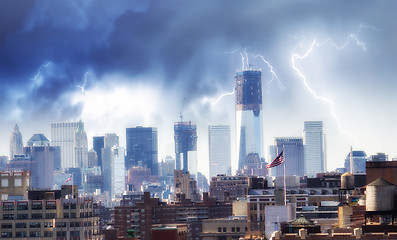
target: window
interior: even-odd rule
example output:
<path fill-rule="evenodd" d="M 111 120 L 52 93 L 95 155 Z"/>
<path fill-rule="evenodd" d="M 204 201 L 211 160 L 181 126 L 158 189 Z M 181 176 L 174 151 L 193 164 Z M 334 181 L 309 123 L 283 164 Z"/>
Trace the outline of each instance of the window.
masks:
<path fill-rule="evenodd" d="M 226 227 L 223 227 L 223 232 L 226 232 Z"/>
<path fill-rule="evenodd" d="M 233 232 L 235 232 L 235 227 L 232 227 L 231 230 Z"/>
<path fill-rule="evenodd" d="M 44 227 L 47 228 L 52 228 L 53 226 L 53 222 L 44 222 Z"/>
<path fill-rule="evenodd" d="M 28 219 L 28 214 L 17 214 L 17 219 Z"/>
<path fill-rule="evenodd" d="M 40 203 L 33 203 L 32 208 L 32 210 L 42 210 L 42 204 Z"/>
<path fill-rule="evenodd" d="M 17 187 L 21 187 L 22 185 L 22 179 L 18 178 L 17 177 L 14 181 L 14 186 Z"/>
<path fill-rule="evenodd" d="M 32 219 L 42 219 L 42 214 L 40 213 L 32 213 Z"/>
<path fill-rule="evenodd" d="M 64 217 L 63 215 L 64 218 L 69 218 L 69 213 L 64 213 Z"/>
<path fill-rule="evenodd" d="M 30 228 L 40 228 L 41 226 L 40 222 L 31 222 L 30 224 Z"/>
<path fill-rule="evenodd" d="M 52 219 L 56 217 L 56 213 L 46 213 L 46 219 Z"/>
<path fill-rule="evenodd" d="M 14 219 L 14 214 L 3 214 L 3 219 L 6 220 L 10 220 Z"/>
<path fill-rule="evenodd" d="M 221 227 L 218 227 L 218 232 L 221 232 Z"/>
<path fill-rule="evenodd" d="M 8 194 L 2 194 L 1 196 L 1 200 L 3 200 L 3 201 L 8 199 Z"/>
<path fill-rule="evenodd" d="M 12 228 L 12 223 L 2 223 L 1 226 L 2 229 L 5 229 Z"/>
<path fill-rule="evenodd" d="M 8 179 L 1 179 L 1 187 L 8 187 Z"/>
<path fill-rule="evenodd" d="M 240 227 L 237 227 L 236 230 L 238 232 L 240 232 Z"/>
<path fill-rule="evenodd" d="M 14 206 L 13 203 L 4 203 L 3 207 L 3 211 L 13 211 L 14 210 Z"/>
<path fill-rule="evenodd" d="M 44 237 L 52 237 L 53 235 L 51 231 L 45 231 L 44 233 Z"/>
<path fill-rule="evenodd" d="M 12 232 L 2 232 L 1 234 L 2 238 L 11 238 L 12 236 Z"/>
<path fill-rule="evenodd" d="M 30 233 L 30 237 L 40 237 L 41 236 L 41 232 L 39 231 L 31 231 Z"/>
<path fill-rule="evenodd" d="M 26 228 L 26 223 L 15 223 L 15 228 Z"/>
<path fill-rule="evenodd" d="M 16 235 L 14 235 L 18 238 L 19 237 L 23 238 L 21 237 L 26 237 L 26 235 L 27 237 L 26 232 L 16 232 Z"/>
<path fill-rule="evenodd" d="M 17 210 L 28 210 L 28 205 L 26 204 L 18 204 L 17 206 Z"/>
<path fill-rule="evenodd" d="M 71 213 L 70 218 L 76 218 L 76 213 Z"/>

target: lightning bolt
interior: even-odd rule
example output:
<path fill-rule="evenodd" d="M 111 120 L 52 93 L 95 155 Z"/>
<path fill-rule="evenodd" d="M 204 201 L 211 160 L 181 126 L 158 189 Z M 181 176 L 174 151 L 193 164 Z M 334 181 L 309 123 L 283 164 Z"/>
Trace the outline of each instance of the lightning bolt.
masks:
<path fill-rule="evenodd" d="M 308 50 L 302 55 L 295 53 L 291 55 L 291 61 L 292 67 L 302 81 L 305 87 L 310 94 L 317 100 L 323 101 L 329 106 L 331 115 L 335 120 L 341 132 L 346 135 L 351 136 L 343 127 L 338 117 L 335 112 L 335 108 L 333 102 L 329 99 L 316 93 L 310 86 L 307 81 L 306 76 L 302 72 L 296 65 L 296 60 L 301 60 L 307 57 L 313 52 L 315 48 L 319 48 L 325 44 L 331 44 L 335 49 L 340 50 L 346 48 L 352 39 L 365 53 L 367 50 L 367 46 L 365 42 L 359 40 L 359 32 L 364 28 L 370 28 L 364 25 L 360 25 L 360 28 L 353 34 L 348 35 L 345 41 L 342 45 L 338 45 L 330 39 L 328 39 L 320 43 L 315 40 L 312 42 Z M 303 42 L 300 42 L 299 45 L 302 46 Z"/>
<path fill-rule="evenodd" d="M 32 83 L 31 89 L 32 88 L 33 90 L 33 88 L 41 86 L 43 83 L 43 77 L 41 72 L 43 68 L 47 68 L 51 63 L 52 65 L 52 61 L 50 61 L 45 64 L 41 65 L 38 70 L 34 77 L 31 79 Z"/>
<path fill-rule="evenodd" d="M 284 89 L 285 88 L 284 86 L 278 77 L 273 67 L 270 63 L 270 62 L 266 60 L 263 56 L 258 54 L 253 56 L 255 58 L 259 58 L 266 64 L 269 69 L 270 72 L 272 76 L 272 78 L 268 81 L 267 86 L 267 91 L 269 94 L 269 89 L 271 84 L 276 78 L 278 85 L 280 89 Z"/>
<path fill-rule="evenodd" d="M 85 86 L 87 82 L 87 77 L 90 72 L 89 71 L 85 73 L 84 76 L 84 81 L 82 85 L 77 85 L 76 87 L 80 88 L 82 93 L 86 93 L 85 88 Z"/>
<path fill-rule="evenodd" d="M 212 98 L 204 97 L 202 101 L 203 104 L 205 104 L 209 102 L 210 103 L 212 104 L 210 105 L 216 105 L 220 100 L 226 96 L 231 95 L 233 95 L 235 93 L 235 89 L 234 88 L 232 92 L 228 92 L 223 94 L 216 98 Z"/>

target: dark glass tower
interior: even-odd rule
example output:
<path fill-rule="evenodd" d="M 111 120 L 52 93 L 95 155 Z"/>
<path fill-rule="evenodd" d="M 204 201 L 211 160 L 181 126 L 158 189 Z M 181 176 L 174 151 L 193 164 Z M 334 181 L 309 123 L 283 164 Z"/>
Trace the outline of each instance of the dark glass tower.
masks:
<path fill-rule="evenodd" d="M 96 153 L 97 153 L 98 165 L 99 166 L 101 167 L 103 173 L 102 155 L 102 148 L 104 148 L 104 136 L 95 136 L 97 137 L 93 137 L 93 148 Z"/>
<path fill-rule="evenodd" d="M 143 127 L 139 126 L 134 128 L 126 128 L 126 150 L 127 154 L 125 158 L 125 164 L 126 170 L 134 166 L 140 166 L 145 167 L 151 169 L 151 175 L 158 175 L 158 139 L 157 128 L 147 127 Z"/>
<path fill-rule="evenodd" d="M 189 152 L 197 152 L 197 129 L 196 125 L 189 121 L 174 122 L 174 137 L 175 143 L 176 165 L 176 170 L 182 170 L 187 173 L 191 169 L 195 169 L 191 172 L 197 171 L 197 166 L 193 166 L 189 166 L 189 162 L 192 165 L 195 160 L 197 165 L 197 159 L 189 159 Z M 180 160 L 183 159 L 183 161 Z"/>

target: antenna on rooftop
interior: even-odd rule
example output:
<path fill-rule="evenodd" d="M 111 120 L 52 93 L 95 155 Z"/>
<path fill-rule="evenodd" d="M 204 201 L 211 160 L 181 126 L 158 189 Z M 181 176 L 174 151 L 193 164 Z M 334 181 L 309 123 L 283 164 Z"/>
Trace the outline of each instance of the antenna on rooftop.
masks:
<path fill-rule="evenodd" d="M 183 111 L 186 97 L 183 98 L 182 106 L 181 110 L 180 115 L 181 122 L 183 122 Z"/>

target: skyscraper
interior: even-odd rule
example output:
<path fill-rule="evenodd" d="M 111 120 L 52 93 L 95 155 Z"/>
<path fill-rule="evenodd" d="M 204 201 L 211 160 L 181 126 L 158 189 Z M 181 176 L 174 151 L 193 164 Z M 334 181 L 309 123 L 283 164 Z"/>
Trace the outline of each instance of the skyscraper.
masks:
<path fill-rule="evenodd" d="M 197 174 L 197 126 L 190 121 L 181 121 L 174 123 L 174 136 L 175 144 L 176 166 L 176 170 L 181 170 L 185 173 L 189 171 L 192 175 Z"/>
<path fill-rule="evenodd" d="M 239 160 L 238 168 L 243 169 L 246 161 L 246 157 L 250 154 L 258 154 L 261 159 L 262 157 L 262 125 L 261 121 L 262 99 L 261 71 L 251 70 L 244 70 L 236 73 L 235 80 L 236 108 L 236 146 L 237 150 L 236 154 Z"/>
<path fill-rule="evenodd" d="M 126 152 L 125 165 L 126 169 L 135 166 L 140 166 L 145 167 L 150 169 L 152 175 L 158 175 L 158 139 L 157 128 L 147 127 L 143 127 L 139 126 L 134 128 L 126 128 Z"/>
<path fill-rule="evenodd" d="M 98 166 L 101 167 L 101 168 L 103 172 L 102 159 L 102 148 L 104 148 L 104 136 L 95 136 L 97 137 L 93 137 L 93 149 L 97 154 L 97 156 Z"/>
<path fill-rule="evenodd" d="M 354 151 L 352 150 L 347 156 L 345 160 L 344 166 L 347 170 L 347 171 L 352 173 L 353 174 L 362 173 L 366 173 L 366 168 L 367 156 L 365 152 L 360 150 L 358 151 Z M 351 161 L 353 162 L 353 166 L 351 168 Z M 352 153 L 352 157 L 351 159 L 351 155 Z"/>
<path fill-rule="evenodd" d="M 271 147 L 271 154 L 272 154 L 271 158 L 273 159 L 284 150 L 284 164 L 274 167 L 270 169 L 271 176 L 283 176 L 283 168 L 285 163 L 286 172 L 286 176 L 294 176 L 292 175 L 300 176 L 304 176 L 304 169 L 305 171 L 304 162 L 304 154 L 303 139 L 300 137 L 290 137 L 286 138 L 275 138 L 275 146 Z"/>
<path fill-rule="evenodd" d="M 84 124 L 80 121 L 74 135 L 74 146 L 73 150 L 74 156 L 74 163 L 76 167 L 80 167 L 87 168 L 88 166 L 88 144 L 87 135 L 85 131 L 84 130 Z"/>
<path fill-rule="evenodd" d="M 33 188 L 50 189 L 54 186 L 54 169 L 56 149 L 58 147 L 50 147 L 50 143 L 48 139 L 42 134 L 34 134 L 27 143 L 27 147 L 23 147 L 23 154 L 28 154 L 31 158 L 31 169 L 22 169 L 25 170 L 31 170 L 31 175 L 32 181 L 31 185 Z"/>
<path fill-rule="evenodd" d="M 65 122 L 61 123 L 51 123 L 51 146 L 60 146 L 61 156 L 61 168 L 64 169 L 69 168 L 76 167 L 74 160 L 74 145 L 75 133 L 79 126 L 79 122 Z"/>
<path fill-rule="evenodd" d="M 114 191 L 112 187 L 112 178 L 114 170 L 113 157 L 113 153 L 112 149 L 120 147 L 119 146 L 119 137 L 114 133 L 108 133 L 110 134 L 105 134 L 104 141 L 104 147 L 102 150 L 103 169 L 104 185 L 104 191 L 110 192 L 109 193 L 111 197 Z M 121 171 L 124 173 L 123 169 Z"/>
<path fill-rule="evenodd" d="M 326 156 L 325 147 L 326 143 L 323 131 L 323 125 L 322 121 L 304 121 L 304 129 L 305 137 L 304 135 L 305 145 L 305 175 L 311 177 L 315 177 L 317 173 L 326 172 Z"/>
<path fill-rule="evenodd" d="M 231 146 L 230 125 L 214 125 L 208 127 L 209 135 L 209 167 L 210 177 L 216 176 L 218 174 L 222 174 L 231 175 Z"/>
<path fill-rule="evenodd" d="M 10 150 L 10 156 L 8 157 L 12 160 L 14 155 L 22 154 L 23 143 L 22 136 L 22 135 L 17 124 L 16 123 L 13 132 L 11 133 L 10 140 L 10 147 L 9 152 Z"/>

